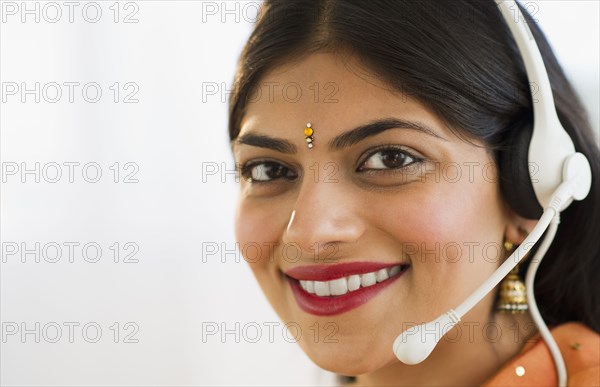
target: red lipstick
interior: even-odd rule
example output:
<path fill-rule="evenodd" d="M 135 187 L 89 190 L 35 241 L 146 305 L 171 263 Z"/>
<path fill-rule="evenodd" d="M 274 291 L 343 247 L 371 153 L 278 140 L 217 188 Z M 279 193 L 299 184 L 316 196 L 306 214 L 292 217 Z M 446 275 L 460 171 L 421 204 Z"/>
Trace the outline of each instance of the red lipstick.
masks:
<path fill-rule="evenodd" d="M 310 314 L 324 316 L 337 315 L 354 309 L 366 303 L 402 276 L 409 266 L 408 264 L 392 263 L 360 262 L 332 265 L 316 265 L 296 267 L 285 272 L 286 277 L 296 301 L 301 309 Z M 384 280 L 367 286 L 361 285 L 358 289 L 349 291 L 343 295 L 333 296 L 319 296 L 308 291 L 300 285 L 300 281 L 329 281 L 346 277 L 376 272 L 382 269 L 387 269 L 401 265 L 395 274 Z"/>

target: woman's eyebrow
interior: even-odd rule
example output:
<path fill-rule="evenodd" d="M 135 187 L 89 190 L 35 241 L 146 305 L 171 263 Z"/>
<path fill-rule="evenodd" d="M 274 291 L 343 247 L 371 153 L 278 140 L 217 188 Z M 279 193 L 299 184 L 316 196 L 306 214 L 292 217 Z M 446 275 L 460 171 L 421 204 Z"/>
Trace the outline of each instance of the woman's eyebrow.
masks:
<path fill-rule="evenodd" d="M 332 139 L 328 145 L 330 151 L 337 151 L 356 144 L 361 141 L 367 138 L 378 134 L 390 129 L 409 129 L 418 131 L 445 141 L 448 141 L 431 128 L 424 124 L 419 122 L 392 118 L 387 118 L 374 121 L 360 126 L 339 135 Z"/>
<path fill-rule="evenodd" d="M 297 154 L 297 148 L 294 144 L 287 140 L 280 138 L 273 137 L 266 135 L 249 132 L 249 133 L 240 136 L 231 143 L 233 149 L 238 144 L 242 144 L 249 145 L 264 148 L 271 149 L 282 153 L 291 154 Z"/>
<path fill-rule="evenodd" d="M 328 145 L 329 151 L 338 151 L 356 144 L 365 139 L 391 129 L 406 129 L 415 130 L 442 140 L 448 141 L 427 125 L 416 121 L 412 121 L 394 118 L 387 118 L 373 121 L 350 130 L 339 135 L 329 141 Z M 251 132 L 240 136 L 232 142 L 232 146 L 239 144 L 243 144 L 265 148 L 274 150 L 282 153 L 293 154 L 297 153 L 297 147 L 288 140 Z"/>

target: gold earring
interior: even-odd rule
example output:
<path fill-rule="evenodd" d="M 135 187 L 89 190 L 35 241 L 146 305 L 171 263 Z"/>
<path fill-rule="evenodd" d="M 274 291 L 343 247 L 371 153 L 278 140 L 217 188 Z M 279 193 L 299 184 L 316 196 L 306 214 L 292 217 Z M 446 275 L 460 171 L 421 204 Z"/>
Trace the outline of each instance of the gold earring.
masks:
<path fill-rule="evenodd" d="M 519 275 L 519 264 L 517 264 L 515 268 L 504 278 L 500 284 L 499 292 L 499 296 L 497 304 L 497 309 L 500 313 L 523 314 L 527 312 L 528 308 L 526 292 L 526 288 Z M 515 245 L 509 241 L 504 241 L 504 247 L 509 254 L 510 255 L 514 251 Z"/>
<path fill-rule="evenodd" d="M 306 139 L 307 145 L 309 149 L 313 148 L 313 143 L 314 139 L 313 137 L 314 131 L 312 127 L 312 125 L 310 122 L 306 124 L 306 128 L 304 130 L 304 134 L 306 137 Z"/>

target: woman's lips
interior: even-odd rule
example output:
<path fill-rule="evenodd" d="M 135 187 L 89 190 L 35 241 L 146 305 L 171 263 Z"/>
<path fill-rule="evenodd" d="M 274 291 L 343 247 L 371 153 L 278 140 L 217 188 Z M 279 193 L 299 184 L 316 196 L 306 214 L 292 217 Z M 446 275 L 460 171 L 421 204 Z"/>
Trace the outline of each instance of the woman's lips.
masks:
<path fill-rule="evenodd" d="M 408 268 L 409 264 L 385 264 L 369 262 L 356 262 L 347 264 L 329 265 L 314 265 L 294 268 L 286 272 L 286 276 L 296 300 L 301 309 L 311 314 L 323 316 L 339 314 L 349 311 L 367 302 L 375 296 L 386 287 L 397 280 Z"/>

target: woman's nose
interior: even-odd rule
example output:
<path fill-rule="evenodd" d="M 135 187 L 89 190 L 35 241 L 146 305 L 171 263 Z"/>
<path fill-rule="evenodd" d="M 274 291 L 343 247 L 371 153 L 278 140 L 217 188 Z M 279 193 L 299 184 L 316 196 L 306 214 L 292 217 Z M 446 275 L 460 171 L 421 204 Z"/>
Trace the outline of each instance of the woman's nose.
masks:
<path fill-rule="evenodd" d="M 284 244 L 291 243 L 296 244 L 301 251 L 303 256 L 322 258 L 321 254 L 327 252 L 327 258 L 331 258 L 331 244 L 335 247 L 336 251 L 343 246 L 348 246 L 359 240 L 365 229 L 364 222 L 358 211 L 358 204 L 348 191 L 348 187 L 339 182 L 304 181 L 297 198 L 283 237 Z"/>

